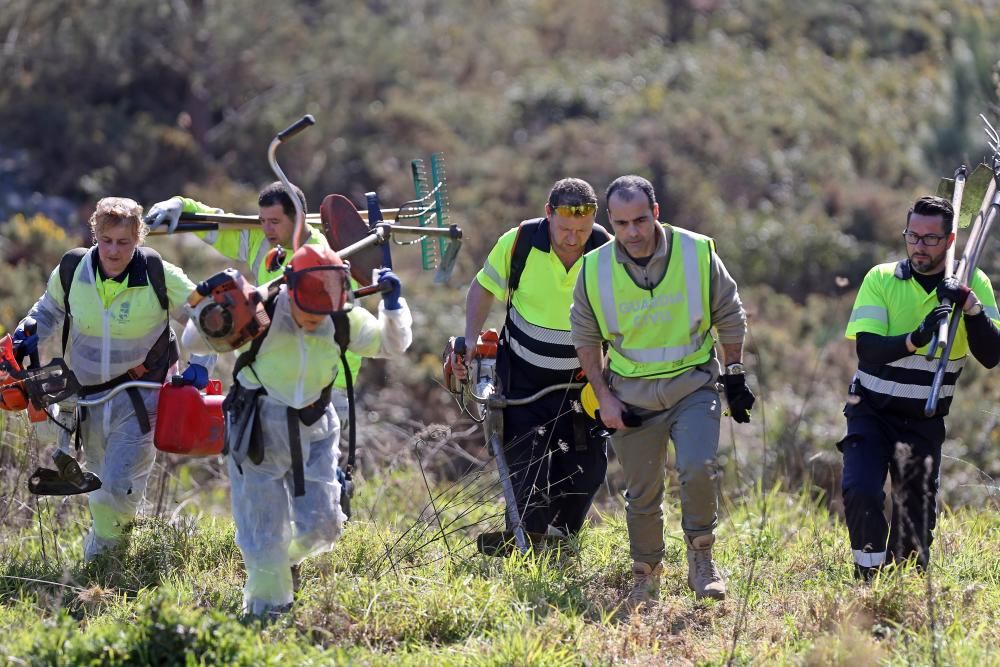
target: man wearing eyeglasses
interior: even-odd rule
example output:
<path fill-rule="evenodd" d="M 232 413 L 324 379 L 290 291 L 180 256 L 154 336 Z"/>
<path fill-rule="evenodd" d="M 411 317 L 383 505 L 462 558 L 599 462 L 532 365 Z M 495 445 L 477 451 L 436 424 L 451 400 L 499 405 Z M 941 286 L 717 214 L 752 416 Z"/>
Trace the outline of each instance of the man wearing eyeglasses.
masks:
<path fill-rule="evenodd" d="M 908 259 L 874 266 L 861 284 L 845 335 L 855 340 L 859 366 L 850 386 L 850 398 L 846 406 L 847 434 L 837 445 L 844 457 L 843 491 L 846 517 L 857 578 L 868 582 L 884 565 L 914 558 L 919 568 L 927 566 L 935 519 L 942 446 L 945 436 L 944 416 L 948 413 L 957 381 L 969 352 L 984 366 L 992 369 L 1000 360 L 1000 315 L 989 278 L 977 268 L 969 286 L 961 285 L 956 278 L 944 279 L 946 251 L 955 240 L 953 207 L 947 200 L 929 195 L 918 199 L 909 211 L 904 236 Z M 952 308 L 941 303 L 946 298 L 963 310 L 942 386 L 936 415 L 927 419 L 924 410 L 939 359 L 926 360 L 927 347 L 942 320 L 947 318 Z M 893 507 L 891 523 L 883 515 L 885 476 L 891 476 Z"/>
<path fill-rule="evenodd" d="M 610 439 L 624 471 L 627 490 L 627 522 L 632 560 L 633 587 L 623 607 L 631 610 L 657 597 L 665 552 L 662 509 L 668 439 L 674 442 L 680 485 L 682 524 L 687 551 L 688 584 L 698 598 L 724 599 L 726 584 L 711 555 L 717 521 L 716 462 L 722 410 L 716 382 L 722 380 L 733 420 L 748 423 L 755 397 L 746 385 L 742 357 L 746 318 L 735 283 L 716 253 L 713 239 L 658 221 L 660 210 L 652 184 L 644 178 L 630 174 L 616 179 L 607 189 L 608 214 L 615 242 L 585 255 L 571 310 L 572 335 L 582 366 L 598 400 L 601 420 L 616 430 Z M 726 366 L 724 376 L 716 352 L 711 329 L 716 331 Z M 608 343 L 607 364 L 601 346 Z"/>
<path fill-rule="evenodd" d="M 604 244 L 611 236 L 595 222 L 598 200 L 591 185 L 577 177 L 556 181 L 549 194 L 544 217 L 527 220 L 501 236 L 468 289 L 464 338 L 471 343 L 477 339 L 495 300 L 506 301 L 506 315 L 497 356 L 499 391 L 509 398 L 526 398 L 549 386 L 580 381 L 580 369 L 570 336 L 569 311 L 574 286 L 584 252 Z M 587 416 L 573 407 L 580 402 L 580 390 L 560 390 L 549 394 L 529 405 L 504 408 L 504 446 L 523 529 L 531 534 L 576 534 L 583 525 L 592 500 L 605 476 L 607 464 L 605 438 Z M 456 377 L 464 380 L 476 346 L 469 344 L 467 359 L 451 357 Z"/>

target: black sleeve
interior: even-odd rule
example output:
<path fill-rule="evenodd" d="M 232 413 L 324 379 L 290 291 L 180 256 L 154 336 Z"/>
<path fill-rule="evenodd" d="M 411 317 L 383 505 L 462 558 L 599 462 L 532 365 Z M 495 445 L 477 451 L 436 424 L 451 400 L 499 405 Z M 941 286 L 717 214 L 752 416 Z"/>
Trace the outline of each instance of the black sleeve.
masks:
<path fill-rule="evenodd" d="M 973 317 L 963 316 L 970 350 L 973 356 L 986 368 L 994 368 L 1000 361 L 1000 330 L 990 318 L 983 312 Z"/>
<path fill-rule="evenodd" d="M 871 365 L 884 365 L 910 355 L 906 345 L 906 339 L 909 334 L 904 334 L 896 336 L 883 336 L 872 333 L 861 332 L 856 335 L 856 349 L 859 360 Z"/>

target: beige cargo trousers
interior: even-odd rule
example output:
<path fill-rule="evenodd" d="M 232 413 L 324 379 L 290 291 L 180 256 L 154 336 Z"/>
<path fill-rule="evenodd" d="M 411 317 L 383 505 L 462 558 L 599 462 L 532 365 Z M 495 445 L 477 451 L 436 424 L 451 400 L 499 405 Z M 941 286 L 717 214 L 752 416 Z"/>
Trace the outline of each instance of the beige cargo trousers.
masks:
<path fill-rule="evenodd" d="M 668 441 L 674 443 L 680 486 L 680 496 L 683 532 L 690 538 L 713 533 L 718 521 L 717 458 L 720 432 L 721 406 L 720 395 L 712 384 L 693 391 L 667 410 L 632 409 L 644 420 L 641 426 L 619 430 L 611 436 L 611 441 L 625 475 L 627 504 L 626 513 L 632 560 L 653 564 L 662 561 L 665 551 L 662 505 L 668 457 Z"/>

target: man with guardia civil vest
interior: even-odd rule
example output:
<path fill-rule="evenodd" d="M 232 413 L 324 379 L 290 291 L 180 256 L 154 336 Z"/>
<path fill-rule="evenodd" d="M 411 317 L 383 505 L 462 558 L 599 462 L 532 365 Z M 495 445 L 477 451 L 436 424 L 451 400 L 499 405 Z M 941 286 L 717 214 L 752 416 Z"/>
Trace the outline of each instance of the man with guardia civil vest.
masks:
<path fill-rule="evenodd" d="M 495 300 L 506 304 L 506 316 L 497 355 L 498 391 L 509 398 L 525 398 L 553 385 L 580 381 L 581 371 L 570 336 L 569 313 L 571 299 L 584 252 L 606 243 L 611 236 L 595 222 L 597 196 L 590 184 L 580 179 L 567 177 L 556 182 L 550 190 L 543 217 L 526 220 L 500 237 L 467 291 L 465 336 L 470 343 L 476 340 Z M 578 410 L 580 389 L 555 391 L 528 405 L 506 407 L 503 412 L 504 446 L 523 529 L 529 533 L 557 535 L 576 534 L 581 530 L 594 497 L 605 477 L 607 464 L 605 437 L 597 432 L 597 423 Z M 475 345 L 469 344 L 466 360 L 451 358 L 456 377 L 466 379 L 468 365 L 475 356 Z"/>
<path fill-rule="evenodd" d="M 722 381 L 732 416 L 738 423 L 748 423 L 754 396 L 746 385 L 742 357 L 746 318 L 735 283 L 718 256 L 711 238 L 658 221 L 660 210 L 650 181 L 632 174 L 615 179 L 606 191 L 608 214 L 615 241 L 586 254 L 575 288 L 571 313 L 572 337 L 582 366 L 599 402 L 600 418 L 607 427 L 617 429 L 610 439 L 623 469 L 627 491 L 627 523 L 632 561 L 633 587 L 623 606 L 631 610 L 657 597 L 665 550 L 662 509 L 668 439 L 674 442 L 680 485 L 682 527 L 687 548 L 688 584 L 698 598 L 724 599 L 727 584 L 712 558 L 718 507 L 716 459 L 722 411 L 716 382 Z M 725 365 L 724 375 L 716 354 L 711 328 L 716 330 Z"/>
<path fill-rule="evenodd" d="M 275 181 L 261 190 L 258 197 L 260 228 L 247 230 L 222 229 L 195 234 L 226 257 L 246 263 L 251 270 L 251 281 L 255 280 L 257 285 L 263 285 L 283 274 L 292 257 L 295 210 L 294 204 L 281 182 Z M 175 230 L 182 213 L 223 213 L 220 210 L 189 198 L 177 196 L 151 206 L 146 219 L 152 229 L 166 222 L 171 233 Z M 348 405 L 346 377 L 342 363 L 338 361 L 338 370 L 332 393 L 332 400 L 341 422 L 341 432 L 346 434 L 348 427 Z M 316 226 L 305 225 L 308 236 L 303 243 L 328 247 L 327 240 Z M 352 379 L 355 383 L 361 366 L 361 357 L 349 350 L 345 355 Z M 280 262 L 269 267 L 266 259 L 268 252 L 279 244 L 286 251 Z M 305 213 L 307 209 L 305 195 L 300 188 L 293 186 Z M 352 280 L 352 288 L 359 286 Z"/>
<path fill-rule="evenodd" d="M 886 564 L 914 558 L 918 567 L 926 567 L 936 519 L 936 498 L 945 430 L 944 417 L 948 413 L 959 376 L 969 353 L 988 369 L 1000 363 L 1000 315 L 989 278 L 978 268 L 967 287 L 954 278 L 944 279 L 946 251 L 955 240 L 953 206 L 944 198 L 928 196 L 918 199 L 908 213 L 903 235 L 908 255 L 905 260 L 877 265 L 868 272 L 860 287 L 846 331 L 847 338 L 855 340 L 859 366 L 850 386 L 850 398 L 845 408 L 847 434 L 837 445 L 844 459 L 843 494 L 856 577 L 868 581 Z M 923 412 L 940 359 L 926 360 L 929 342 L 951 309 L 940 302 L 946 298 L 961 307 L 962 315 L 941 388 L 936 415 L 927 418 Z M 891 476 L 893 504 L 891 523 L 883 515 L 885 476 Z"/>

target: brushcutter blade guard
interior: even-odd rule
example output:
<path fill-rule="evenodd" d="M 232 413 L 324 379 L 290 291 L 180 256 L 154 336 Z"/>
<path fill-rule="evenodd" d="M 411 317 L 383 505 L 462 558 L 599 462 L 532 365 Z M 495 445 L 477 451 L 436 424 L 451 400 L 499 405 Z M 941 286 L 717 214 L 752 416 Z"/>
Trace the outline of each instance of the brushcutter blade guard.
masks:
<path fill-rule="evenodd" d="M 323 231 L 331 248 L 339 251 L 366 238 L 371 233 L 371 228 L 362 218 L 359 211 L 349 199 L 340 194 L 330 194 L 325 197 L 320 208 Z M 371 284 L 373 271 L 383 265 L 382 251 L 373 244 L 353 252 L 346 258 L 350 263 L 351 275 L 357 282 L 364 286 Z"/>

